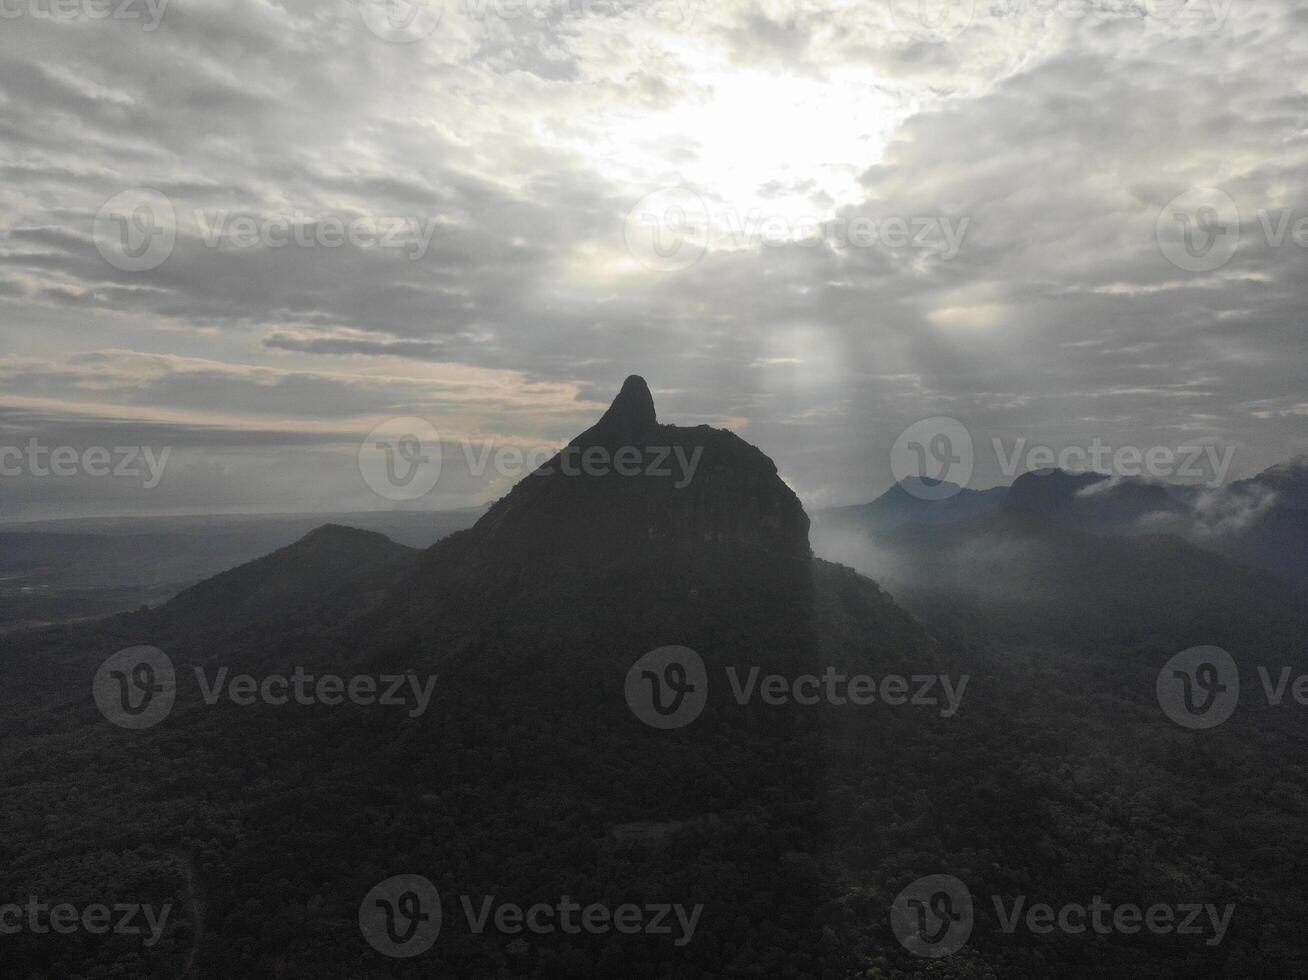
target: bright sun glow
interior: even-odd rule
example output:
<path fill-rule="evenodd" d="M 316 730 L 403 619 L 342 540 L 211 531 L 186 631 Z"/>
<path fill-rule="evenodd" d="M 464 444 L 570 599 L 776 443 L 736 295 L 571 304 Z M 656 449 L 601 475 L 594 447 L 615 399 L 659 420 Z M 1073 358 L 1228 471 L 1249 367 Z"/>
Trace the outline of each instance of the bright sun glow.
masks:
<path fill-rule="evenodd" d="M 712 95 L 701 102 L 683 104 L 663 117 L 669 143 L 675 145 L 679 138 L 693 155 L 682 168 L 687 180 L 711 197 L 745 210 L 758 206 L 788 219 L 827 217 L 826 209 L 861 200 L 858 176 L 878 160 L 894 122 L 894 99 L 883 91 L 855 79 L 820 81 L 775 76 L 755 71 L 737 71 L 711 80 Z"/>
<path fill-rule="evenodd" d="M 777 218 L 790 223 L 828 220 L 836 208 L 859 202 L 866 196 L 859 184 L 860 175 L 879 160 L 891 132 L 908 112 L 901 99 L 865 71 L 833 72 L 821 79 L 780 75 L 753 69 L 704 69 L 687 89 L 696 94 L 660 112 L 641 111 L 599 119 L 585 152 L 605 160 L 608 174 L 638 193 L 684 184 L 703 196 L 714 212 L 731 211 L 743 220 Z"/>

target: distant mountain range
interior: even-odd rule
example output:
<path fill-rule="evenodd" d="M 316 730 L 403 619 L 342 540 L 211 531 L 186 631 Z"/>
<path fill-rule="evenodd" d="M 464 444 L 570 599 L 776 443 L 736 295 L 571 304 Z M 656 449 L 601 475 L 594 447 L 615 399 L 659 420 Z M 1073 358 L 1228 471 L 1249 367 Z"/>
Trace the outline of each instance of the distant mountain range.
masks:
<path fill-rule="evenodd" d="M 1062 527 L 1102 536 L 1141 537 L 1163 534 L 1176 536 L 1191 544 L 1273 573 L 1299 589 L 1308 589 L 1308 457 L 1299 457 L 1253 477 L 1218 488 L 1163 484 L 1134 478 L 1116 479 L 1097 473 L 1075 473 L 1053 470 L 1023 474 L 1010 486 L 979 491 L 957 487 L 954 494 L 939 500 L 941 493 L 916 493 L 912 483 L 898 484 L 870 504 L 819 511 L 815 516 L 815 541 L 820 552 L 829 545 L 846 556 L 858 549 L 850 543 L 849 534 L 886 546 L 888 533 L 908 525 L 936 526 L 962 524 L 999 513 L 1043 518 Z"/>

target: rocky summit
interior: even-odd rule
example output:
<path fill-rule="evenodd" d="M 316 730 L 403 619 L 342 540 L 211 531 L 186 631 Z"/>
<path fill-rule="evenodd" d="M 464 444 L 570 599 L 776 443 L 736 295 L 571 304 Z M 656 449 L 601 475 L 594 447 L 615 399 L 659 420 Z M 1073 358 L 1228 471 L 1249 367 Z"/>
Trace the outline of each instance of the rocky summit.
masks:
<path fill-rule="evenodd" d="M 641 376 L 630 376 L 602 418 L 494 505 L 471 532 L 494 545 L 530 541 L 556 558 L 578 550 L 595 553 L 636 548 L 646 544 L 698 543 L 740 546 L 782 557 L 806 560 L 811 556 L 808 539 L 809 521 L 797 496 L 781 479 L 772 460 L 734 433 L 704 425 L 689 427 L 659 424 L 649 387 Z"/>

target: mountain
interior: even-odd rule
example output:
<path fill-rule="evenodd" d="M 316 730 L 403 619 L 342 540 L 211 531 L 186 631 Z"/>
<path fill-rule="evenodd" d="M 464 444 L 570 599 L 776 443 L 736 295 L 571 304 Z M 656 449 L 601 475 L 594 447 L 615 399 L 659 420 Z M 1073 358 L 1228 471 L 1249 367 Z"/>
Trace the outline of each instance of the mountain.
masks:
<path fill-rule="evenodd" d="M 1299 510 L 1308 509 L 1308 455 L 1301 455 L 1291 460 L 1272 467 L 1252 478 L 1234 483 L 1231 488 L 1238 494 L 1257 496 L 1267 494 L 1275 494 L 1280 505 L 1286 508 Z"/>
<path fill-rule="evenodd" d="M 1250 479 L 1234 483 L 1226 490 L 1199 496 L 1192 506 L 1198 517 L 1195 537 L 1229 556 L 1270 571 L 1295 584 L 1308 596 L 1308 456 L 1302 456 L 1274 467 Z"/>
<path fill-rule="evenodd" d="M 181 592 L 150 616 L 156 630 L 204 635 L 211 640 L 235 632 L 288 632 L 299 629 L 329 630 L 375 607 L 416 566 L 418 551 L 395 543 L 381 534 L 327 523 L 295 543 Z"/>
<path fill-rule="evenodd" d="M 962 518 L 947 507 L 955 498 L 920 502 L 907 487 L 895 487 L 873 504 L 819 513 L 814 532 L 819 551 L 837 557 L 881 582 L 920 617 L 941 628 L 934 615 L 987 623 L 998 635 L 1077 645 L 1092 636 L 1114 644 L 1150 644 L 1155 637 L 1191 637 L 1193 645 L 1233 643 L 1248 635 L 1275 635 L 1277 648 L 1293 653 L 1292 637 L 1302 621 L 1303 599 L 1292 574 L 1276 579 L 1276 557 L 1288 554 L 1285 542 L 1271 543 L 1260 556 L 1250 546 L 1283 515 L 1270 515 L 1221 536 L 1203 530 L 1200 515 L 1215 511 L 1210 491 L 1189 491 L 1133 479 L 1115 480 L 1102 474 L 1046 470 L 1024 473 L 1011 485 L 962 497 L 962 509 L 977 512 Z M 1268 486 L 1293 487 L 1300 470 L 1293 465 L 1221 491 L 1223 498 L 1270 499 Z"/>
<path fill-rule="evenodd" d="M 654 618 L 659 599 L 674 607 L 693 595 L 695 615 L 734 618 L 732 602 L 753 608 L 766 597 L 795 621 L 771 638 L 761 638 L 764 650 L 798 629 L 811 629 L 805 620 L 815 564 L 808 540 L 809 520 L 793 491 L 781 480 L 770 458 L 731 432 L 706 426 L 682 427 L 658 424 L 645 380 L 631 376 L 600 421 L 497 502 L 471 529 L 451 536 L 423 554 L 418 571 L 361 629 L 392 630 L 431 628 L 437 620 L 483 623 L 485 618 L 470 611 L 484 605 L 531 604 L 539 616 L 553 618 L 559 608 L 579 617 L 572 623 L 559 622 L 554 637 L 572 636 L 600 595 L 615 594 L 614 612 L 643 619 Z M 676 636 L 672 625 L 685 616 L 669 609 L 669 626 L 650 637 Z M 624 473 L 618 467 L 621 459 L 633 460 Z"/>
<path fill-rule="evenodd" d="M 603 417 L 533 475 L 520 482 L 475 525 L 472 533 L 488 547 L 516 553 L 526 545 L 547 553 L 552 562 L 575 556 L 593 562 L 596 550 L 624 553 L 650 545 L 738 544 L 793 559 L 807 560 L 809 521 L 796 495 L 779 479 L 775 465 L 762 452 L 730 432 L 705 426 L 681 427 L 658 424 L 651 394 L 643 378 L 629 377 Z M 594 473 L 583 473 L 589 459 L 595 460 Z"/>
<path fill-rule="evenodd" d="M 821 518 L 845 528 L 860 528 L 870 531 L 883 531 L 908 523 L 939 524 L 952 523 L 992 512 L 1002 505 L 1007 492 L 1005 487 L 980 491 L 967 489 L 939 481 L 929 481 L 911 478 L 895 484 L 872 503 L 827 509 L 820 514 Z M 939 487 L 944 487 L 949 495 L 943 496 Z"/>
<path fill-rule="evenodd" d="M 247 515 L 84 519 L 0 525 L 0 631 L 103 616 L 160 604 L 192 585 L 290 545 L 326 522 L 376 532 L 413 548 L 425 548 L 451 532 L 470 527 L 484 509 L 434 512 L 390 511 L 330 515 Z"/>
<path fill-rule="evenodd" d="M 1168 487 L 1135 479 L 1116 480 L 1100 473 L 1075 473 L 1054 469 L 1029 472 L 1018 477 L 1011 486 L 975 490 L 943 484 L 951 493 L 942 496 L 939 482 L 912 478 L 898 482 L 872 503 L 821 510 L 818 521 L 833 528 L 876 535 L 907 524 L 948 525 L 1002 511 L 1053 518 L 1083 529 L 1106 533 L 1137 533 L 1148 522 L 1187 512 L 1187 505 L 1174 498 Z"/>
<path fill-rule="evenodd" d="M 1135 479 L 1113 480 L 1098 474 L 1026 474 L 1013 483 L 1004 504 L 1007 508 L 1050 516 L 1070 526 L 1092 533 L 1122 535 L 1174 534 L 1195 545 L 1270 572 L 1302 590 L 1308 590 L 1308 458 L 1302 457 L 1268 469 L 1252 478 L 1216 488 L 1166 485 Z"/>
<path fill-rule="evenodd" d="M 790 977 L 794 978 L 1297 976 L 1308 966 L 1295 937 L 1302 909 L 1300 850 L 1308 744 L 1293 712 L 1244 711 L 1201 741 L 1163 718 L 1154 697 L 1159 668 L 1189 642 L 1232 642 L 1242 664 L 1295 652 L 1303 624 L 1273 583 L 1174 539 L 1106 540 L 1039 514 L 995 509 L 946 525 L 902 524 L 888 533 L 897 560 L 913 568 L 912 615 L 870 579 L 812 554 L 804 510 L 763 452 L 722 429 L 660 425 L 647 385 L 631 377 L 600 421 L 468 527 L 416 554 L 377 536 L 333 526 L 185 592 L 163 608 L 15 636 L 0 660 L 0 902 L 36 893 L 53 901 L 151 900 L 174 908 L 163 942 L 146 949 L 129 937 L 6 936 L 6 969 L 16 976 L 287 977 L 357 980 L 426 976 L 579 978 Z M 1059 905 L 1103 894 L 1115 903 L 1208 902 L 1237 906 L 1220 946 L 1155 936 L 1009 936 L 987 896 L 1027 896 Z M 968 947 L 935 967 L 899 944 L 887 910 L 909 883 L 939 872 L 956 875 L 979 900 Z M 176 705 L 154 728 L 119 730 L 100 715 L 87 683 L 109 654 L 139 644 L 157 645 L 177 667 Z M 472 928 L 463 908 L 557 906 L 565 897 L 584 906 L 697 908 L 697 931 L 682 944 L 658 933 Z M 439 941 L 413 960 L 387 958 L 370 946 L 358 926 L 372 888 L 400 874 L 427 877 L 444 899 Z M 431 697 L 398 704 L 205 700 L 224 670 L 266 680 L 295 673 L 392 678 Z M 644 697 L 658 682 L 700 712 L 666 727 Z"/>
<path fill-rule="evenodd" d="M 1009 489 L 1001 506 L 1009 512 L 1056 518 L 1081 529 L 1101 533 L 1137 533 L 1150 522 L 1183 513 L 1185 508 L 1170 495 L 1166 487 L 1133 478 L 1115 480 L 1100 473 L 1070 473 L 1056 469 L 1022 474 Z"/>
<path fill-rule="evenodd" d="M 1099 484 L 1106 482 L 1109 478 L 1097 473 L 1071 473 L 1056 469 L 1029 472 L 1017 478 L 1009 489 L 1004 499 L 1004 508 L 1012 512 L 1047 515 L 1054 515 L 1071 509 L 1081 493 Z"/>
<path fill-rule="evenodd" d="M 1113 647 L 1222 646 L 1243 657 L 1302 659 L 1296 637 L 1308 624 L 1308 612 L 1291 587 L 1270 575 L 1169 535 L 1110 536 L 1090 533 L 1038 514 L 1009 509 L 956 526 L 904 526 L 878 538 L 874 570 L 892 592 L 930 623 L 929 608 L 967 609 L 989 623 L 997 636 L 1076 647 L 1095 643 Z M 1249 636 L 1260 636 L 1262 645 L 1249 645 Z"/>
<path fill-rule="evenodd" d="M 1116 479 L 1102 473 L 1054 470 L 1032 471 L 1019 476 L 1011 486 L 978 491 L 964 489 L 945 499 L 922 499 L 910 481 L 897 484 L 872 503 L 819 511 L 814 531 L 824 554 L 836 555 L 861 567 L 868 567 L 867 556 L 888 532 L 906 525 L 948 525 L 998 512 L 1044 518 L 1073 529 L 1099 535 L 1130 537 L 1167 534 L 1179 537 L 1195 546 L 1269 572 L 1308 595 L 1308 457 L 1301 457 L 1221 488 L 1157 483 L 1138 478 Z"/>
<path fill-rule="evenodd" d="M 362 942 L 355 924 L 362 895 L 397 869 L 420 869 L 451 896 L 461 891 L 530 904 L 570 895 L 617 904 L 678 901 L 711 909 L 717 935 L 683 948 L 646 935 L 619 945 L 563 935 L 531 938 L 529 976 L 602 976 L 784 971 L 805 961 L 844 974 L 857 966 L 853 952 L 821 946 L 824 867 L 809 855 L 825 847 L 823 732 L 856 729 L 850 739 L 925 746 L 940 736 L 904 737 L 918 722 L 887 713 L 868 719 L 751 699 L 738 705 L 727 677 L 821 675 L 824 669 L 904 674 L 944 670 L 949 654 L 871 581 L 812 556 L 804 510 L 766 455 L 729 431 L 659 424 L 647 385 L 633 376 L 602 418 L 469 527 L 417 555 L 378 536 L 335 526 L 187 590 L 160 609 L 24 636 L 0 667 L 0 705 L 0 759 L 8 778 L 0 839 L 71 888 L 58 863 L 75 841 L 78 875 L 120 889 L 119 854 L 131 854 L 137 877 L 162 894 L 180 893 L 175 853 L 205 887 L 203 907 L 179 899 L 181 930 L 141 965 L 142 975 L 174 972 L 179 951 L 203 964 L 200 975 L 294 975 L 352 978 L 390 975 L 386 964 Z M 296 670 L 433 679 L 431 711 L 205 703 L 192 673 L 211 685 L 225 671 L 288 675 Z M 160 726 L 138 733 L 109 732 L 82 692 L 99 659 L 138 643 L 158 646 L 177 664 L 178 703 Z M 633 714 L 625 690 L 632 665 L 653 650 L 689 647 L 702 660 L 711 696 L 692 726 L 668 733 Z M 453 924 L 424 965 L 433 975 L 505 976 L 508 936 L 489 941 Z M 23 967 L 70 974 L 85 966 L 27 936 L 11 953 Z M 666 851 L 628 841 L 615 829 L 640 824 L 684 828 Z M 57 840 L 31 820 L 54 793 L 68 816 Z M 0 871 L 0 896 L 31 887 L 23 871 Z M 924 793 L 935 777 L 925 771 L 903 778 L 906 789 Z"/>

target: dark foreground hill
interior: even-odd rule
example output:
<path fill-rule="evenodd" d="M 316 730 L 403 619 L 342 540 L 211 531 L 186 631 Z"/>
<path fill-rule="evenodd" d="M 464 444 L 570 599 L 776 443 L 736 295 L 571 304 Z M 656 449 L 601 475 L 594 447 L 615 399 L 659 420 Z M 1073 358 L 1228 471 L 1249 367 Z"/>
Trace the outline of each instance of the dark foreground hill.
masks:
<path fill-rule="evenodd" d="M 173 913 L 157 945 L 126 935 L 20 933 L 2 938 L 7 976 L 410 978 L 425 977 L 1103 977 L 1292 976 L 1306 967 L 1296 930 L 1305 910 L 1300 835 L 1308 804 L 1301 780 L 1308 752 L 1292 716 L 1246 711 L 1213 733 L 1187 731 L 1165 719 L 1153 697 L 1158 668 L 1190 638 L 1185 610 L 1151 631 L 1077 645 L 1074 631 L 1024 633 L 1003 616 L 970 633 L 970 597 L 921 626 L 868 579 L 809 553 L 806 515 L 765 455 L 728 432 L 659 425 L 645 383 L 631 378 L 606 418 L 467 529 L 416 555 L 375 536 L 331 528 L 183 594 L 163 609 L 22 637 L 0 659 L 0 901 L 171 903 Z M 1007 933 L 989 897 L 1083 904 L 1096 895 L 1134 904 L 1205 902 L 1236 907 L 1219 944 L 1180 935 Z M 970 942 L 939 963 L 916 956 L 895 939 L 888 910 L 905 885 L 930 874 L 953 874 L 978 898 Z M 138 730 L 111 725 L 90 695 L 92 675 L 110 653 L 142 643 L 160 648 L 177 668 L 176 704 L 156 725 Z M 692 934 L 616 930 L 473 929 L 463 907 L 558 905 L 566 898 L 584 905 L 699 908 Z M 443 896 L 440 938 L 414 959 L 388 958 L 367 942 L 358 922 L 372 888 L 397 874 L 426 877 Z M 314 703 L 204 696 L 224 672 L 263 679 L 300 672 L 401 679 L 402 704 Z M 1271 599 L 1233 622 L 1250 648 L 1275 641 L 1293 613 Z M 636 448 L 632 474 L 571 469 L 589 448 L 594 460 Z M 820 679 L 869 675 L 876 695 L 865 704 Z M 1249 595 L 1218 590 L 1200 597 L 1216 617 L 1237 614 Z M 704 674 L 681 652 L 675 664 L 643 659 L 670 646 L 695 651 Z M 648 471 L 654 457 L 677 447 L 668 475 Z"/>

